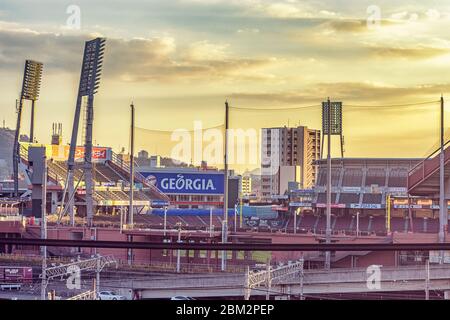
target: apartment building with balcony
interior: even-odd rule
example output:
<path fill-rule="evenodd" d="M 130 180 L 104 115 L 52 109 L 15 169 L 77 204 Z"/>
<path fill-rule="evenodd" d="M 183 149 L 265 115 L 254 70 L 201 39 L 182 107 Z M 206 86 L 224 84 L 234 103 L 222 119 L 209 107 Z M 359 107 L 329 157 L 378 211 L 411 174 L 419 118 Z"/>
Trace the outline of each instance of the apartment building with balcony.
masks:
<path fill-rule="evenodd" d="M 300 126 L 296 127 L 261 128 L 261 194 L 263 198 L 284 194 L 288 189 L 288 182 L 298 182 L 301 188 L 309 188 L 313 186 L 316 180 L 317 168 L 315 161 L 320 159 L 321 134 L 320 130 L 310 129 L 305 126 Z"/>

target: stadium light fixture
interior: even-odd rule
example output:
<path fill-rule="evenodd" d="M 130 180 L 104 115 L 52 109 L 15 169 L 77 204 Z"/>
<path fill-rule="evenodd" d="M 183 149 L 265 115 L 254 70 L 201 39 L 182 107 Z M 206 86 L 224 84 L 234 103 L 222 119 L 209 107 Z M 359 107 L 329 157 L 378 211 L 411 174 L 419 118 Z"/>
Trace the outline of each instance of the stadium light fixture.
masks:
<path fill-rule="evenodd" d="M 84 176 L 86 187 L 86 204 L 88 223 L 90 226 L 93 216 L 93 205 L 92 194 L 93 190 L 92 171 L 92 138 L 93 116 L 93 104 L 94 96 L 99 88 L 106 40 L 103 38 L 96 38 L 85 43 L 83 59 L 75 113 L 68 162 L 68 174 L 66 188 L 69 194 L 68 208 L 71 218 L 72 226 L 74 223 L 74 198 L 70 195 L 74 194 L 74 175 L 75 155 L 81 110 L 82 98 L 87 96 L 86 119 L 84 125 L 86 134 L 84 143 L 85 147 L 84 159 L 85 161 L 84 172 Z M 63 204 L 65 198 L 66 190 L 63 195 Z"/>
<path fill-rule="evenodd" d="M 331 135 L 342 135 L 342 102 L 322 102 L 322 130 L 324 135 L 328 134 L 328 131 L 330 127 Z M 327 109 L 331 108 L 330 113 Z"/>
<path fill-rule="evenodd" d="M 343 159 L 343 147 L 342 124 L 342 102 L 331 102 L 329 98 L 328 100 L 322 103 L 322 130 L 323 134 L 322 139 L 321 156 L 323 152 L 324 136 L 327 135 L 327 172 L 326 201 L 326 242 L 328 245 L 331 241 L 331 135 L 339 135 L 341 142 L 341 155 Z M 331 254 L 330 251 L 325 251 L 325 269 L 329 271 L 330 267 Z"/>
<path fill-rule="evenodd" d="M 31 60 L 26 60 L 24 74 L 22 89 L 21 95 L 21 99 L 35 101 L 39 98 L 41 79 L 42 77 L 43 63 Z"/>
<path fill-rule="evenodd" d="M 86 42 L 80 79 L 79 96 L 90 96 L 96 94 L 99 87 L 100 80 L 103 62 L 103 58 L 105 46 L 105 38 L 96 38 L 96 39 Z"/>
<path fill-rule="evenodd" d="M 30 132 L 30 142 L 33 142 L 34 122 L 34 106 L 35 102 L 39 97 L 43 66 L 43 63 L 32 60 L 26 60 L 25 64 L 22 88 L 20 95 L 20 99 L 17 110 L 17 119 L 13 150 L 13 165 L 14 187 L 14 194 L 17 198 L 19 194 L 18 187 L 18 183 L 19 177 L 18 168 L 20 160 L 20 147 L 19 142 L 23 104 L 23 100 L 30 100 L 32 103 L 31 117 Z"/>

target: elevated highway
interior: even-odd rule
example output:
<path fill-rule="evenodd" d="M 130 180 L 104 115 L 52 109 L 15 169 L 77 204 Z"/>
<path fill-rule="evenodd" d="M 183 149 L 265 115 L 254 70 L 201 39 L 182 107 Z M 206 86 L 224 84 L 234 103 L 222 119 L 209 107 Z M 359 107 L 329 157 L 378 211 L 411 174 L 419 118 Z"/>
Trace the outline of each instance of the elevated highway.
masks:
<path fill-rule="evenodd" d="M 381 267 L 381 278 L 380 287 L 368 286 L 368 281 L 372 284 L 371 277 L 372 273 L 365 269 L 335 269 L 330 271 L 320 270 L 304 271 L 303 288 L 300 284 L 300 275 L 291 276 L 285 280 L 274 281 L 270 290 L 272 296 L 300 295 L 302 291 L 304 295 L 319 294 L 383 292 L 404 291 L 418 291 L 425 290 L 426 284 L 426 271 L 424 265 L 398 268 L 388 267 Z M 130 280 L 125 279 L 114 284 L 104 281 L 102 285 L 105 289 L 109 286 L 113 289 L 120 290 L 122 294 L 129 295 L 135 292 L 143 299 L 168 298 L 178 295 L 192 296 L 197 298 L 216 297 L 243 297 L 245 288 L 245 274 L 211 274 L 207 275 L 180 275 L 176 277 L 172 276 L 166 278 Z M 429 290 L 450 290 L 450 265 L 430 265 Z M 267 289 L 263 286 L 251 290 L 251 296 L 265 296 Z"/>

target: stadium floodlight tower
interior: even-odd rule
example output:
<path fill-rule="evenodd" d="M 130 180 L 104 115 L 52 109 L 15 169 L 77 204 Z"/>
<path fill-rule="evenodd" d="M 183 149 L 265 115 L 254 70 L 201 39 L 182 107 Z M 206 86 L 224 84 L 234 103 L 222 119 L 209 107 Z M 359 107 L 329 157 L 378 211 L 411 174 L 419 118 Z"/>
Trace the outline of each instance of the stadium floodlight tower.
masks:
<path fill-rule="evenodd" d="M 343 149 L 342 126 L 342 102 L 331 102 L 328 97 L 327 101 L 322 103 L 322 130 L 323 134 L 322 141 L 322 150 L 323 148 L 324 136 L 327 135 L 327 176 L 326 199 L 326 243 L 331 244 L 331 188 L 332 184 L 331 179 L 331 135 L 340 135 L 341 139 L 341 155 L 343 159 Z M 325 270 L 330 270 L 330 262 L 331 258 L 330 251 L 326 251 L 325 256 Z"/>
<path fill-rule="evenodd" d="M 105 44 L 105 38 L 96 38 L 85 43 L 84 55 L 82 64 L 80 80 L 73 125 L 68 162 L 68 172 L 66 188 L 69 194 L 68 207 L 72 225 L 74 224 L 74 178 L 75 156 L 77 142 L 78 130 L 83 100 L 86 104 L 85 111 L 84 131 L 85 135 L 84 142 L 84 177 L 86 192 L 85 198 L 86 200 L 86 212 L 88 225 L 91 226 L 93 218 L 93 174 L 92 157 L 93 107 L 94 97 L 99 87 Z"/>
<path fill-rule="evenodd" d="M 20 147 L 19 142 L 22 112 L 24 100 L 30 100 L 32 104 L 31 116 L 30 133 L 29 141 L 33 143 L 34 137 L 34 111 L 35 103 L 39 96 L 42 73 L 43 63 L 31 60 L 26 60 L 25 64 L 23 80 L 19 103 L 17 107 L 17 120 L 13 150 L 13 163 L 14 185 L 14 195 L 18 198 L 18 174 L 20 158 Z"/>

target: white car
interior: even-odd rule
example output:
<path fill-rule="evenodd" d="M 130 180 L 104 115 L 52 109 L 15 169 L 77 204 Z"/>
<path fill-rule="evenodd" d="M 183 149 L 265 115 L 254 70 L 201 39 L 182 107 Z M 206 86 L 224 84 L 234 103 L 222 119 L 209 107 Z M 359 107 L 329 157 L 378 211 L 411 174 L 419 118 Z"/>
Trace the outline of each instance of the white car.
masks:
<path fill-rule="evenodd" d="M 117 294 L 112 291 L 102 291 L 98 293 L 99 300 L 125 300 L 125 297 Z"/>
<path fill-rule="evenodd" d="M 195 300 L 194 298 L 185 296 L 175 296 L 171 297 L 171 300 Z"/>

